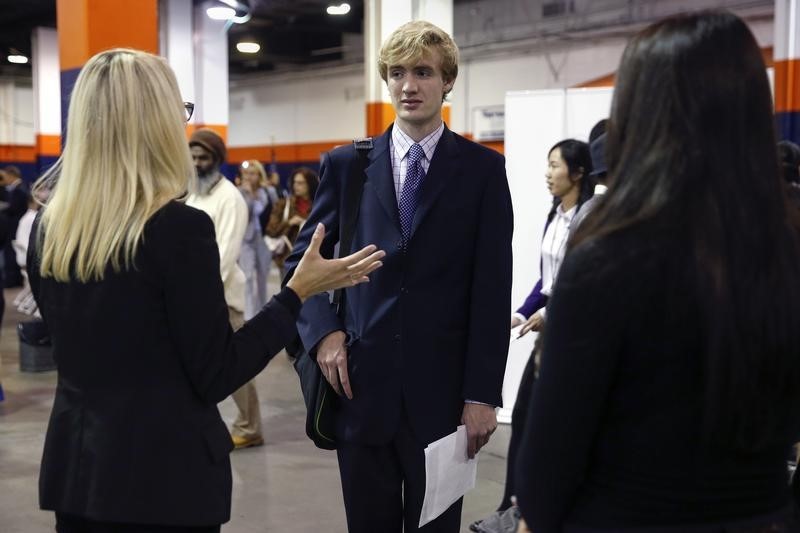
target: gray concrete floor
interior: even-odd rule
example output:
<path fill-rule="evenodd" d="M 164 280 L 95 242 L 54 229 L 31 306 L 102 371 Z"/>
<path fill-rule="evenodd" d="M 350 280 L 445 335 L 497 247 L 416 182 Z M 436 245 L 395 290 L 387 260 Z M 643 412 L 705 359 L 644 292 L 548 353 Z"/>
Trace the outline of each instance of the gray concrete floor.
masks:
<path fill-rule="evenodd" d="M 316 449 L 304 434 L 305 411 L 296 376 L 285 354 L 279 354 L 257 378 L 266 442 L 264 446 L 236 451 L 232 454 L 233 484 L 233 507 L 231 521 L 223 527 L 223 533 L 316 532 L 345 533 L 346 527 L 335 453 Z M 53 531 L 53 514 L 38 510 L 37 481 L 43 440 L 56 382 L 56 372 L 24 373 L 19 372 L 16 324 L 27 317 L 18 313 L 11 304 L 17 290 L 5 290 L 6 311 L 0 331 L 0 382 L 5 390 L 6 400 L 0 403 L 0 533 L 36 533 Z M 502 425 L 480 455 L 476 488 L 466 495 L 462 519 L 462 531 L 466 532 L 469 523 L 492 512 L 502 495 L 505 472 L 505 460 L 510 428 Z M 236 408 L 229 398 L 219 406 L 228 424 L 235 418 Z"/>

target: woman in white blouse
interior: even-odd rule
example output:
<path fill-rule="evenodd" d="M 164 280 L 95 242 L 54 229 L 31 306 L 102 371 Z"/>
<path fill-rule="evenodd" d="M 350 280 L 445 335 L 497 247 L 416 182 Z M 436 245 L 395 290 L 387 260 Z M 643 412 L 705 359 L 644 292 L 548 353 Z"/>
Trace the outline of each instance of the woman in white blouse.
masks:
<path fill-rule="evenodd" d="M 589 175 L 592 170 L 590 151 L 587 143 L 572 139 L 566 139 L 555 144 L 548 153 L 548 166 L 545 175 L 548 187 L 554 198 L 553 207 L 548 216 L 541 248 L 541 277 L 524 303 L 511 318 L 511 329 L 521 325 L 519 336 L 524 335 L 530 331 L 539 331 L 543 328 L 545 317 L 545 306 L 550 295 L 566 251 L 571 221 L 583 203 L 593 196 L 594 183 Z M 513 513 L 511 496 L 515 494 L 513 466 L 515 462 L 518 443 L 523 433 L 522 423 L 525 419 L 528 400 L 534 381 L 534 357 L 539 344 L 538 341 L 524 370 L 512 416 L 512 435 L 509 443 L 506 484 L 503 498 L 497 512 L 485 520 L 488 525 L 497 521 L 505 522 L 504 513 Z M 481 520 L 470 525 L 470 530 L 479 531 Z"/>
<path fill-rule="evenodd" d="M 548 188 L 554 198 L 553 208 L 548 216 L 541 248 L 541 277 L 524 303 L 513 315 L 511 321 L 511 328 L 521 325 L 520 336 L 524 335 L 531 331 L 540 331 L 544 324 L 547 300 L 551 294 L 561 264 L 566 250 L 570 227 L 573 218 L 584 202 L 592 197 L 594 184 L 589 175 L 592 169 L 591 158 L 588 144 L 574 139 L 566 139 L 555 144 L 548 153 L 548 168 L 545 174 Z"/>

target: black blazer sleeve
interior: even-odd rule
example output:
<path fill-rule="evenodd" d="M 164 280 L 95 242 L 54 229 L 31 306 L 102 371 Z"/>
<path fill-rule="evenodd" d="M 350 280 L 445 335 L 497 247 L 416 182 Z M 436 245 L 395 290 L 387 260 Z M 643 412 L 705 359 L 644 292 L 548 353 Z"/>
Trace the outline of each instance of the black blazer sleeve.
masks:
<path fill-rule="evenodd" d="M 619 274 L 610 275 L 602 266 L 611 261 L 592 244 L 585 244 L 568 253 L 560 270 L 558 282 L 548 305 L 548 315 L 539 377 L 533 390 L 517 460 L 515 482 L 519 507 L 529 527 L 537 533 L 556 533 L 561 531 L 573 505 L 575 496 L 589 467 L 590 452 L 595 443 L 618 368 L 619 357 L 625 325 L 630 316 L 630 289 Z"/>
<path fill-rule="evenodd" d="M 194 216 L 183 219 L 170 249 L 158 250 L 164 259 L 166 303 L 169 330 L 186 373 L 196 393 L 208 403 L 220 402 L 263 369 L 272 357 L 296 336 L 295 320 L 302 304 L 292 289 L 285 289 L 278 294 L 252 319 L 234 334 L 229 324 L 228 309 L 224 299 L 224 289 L 219 273 L 219 256 L 213 224 L 209 217 L 200 211 L 192 210 Z"/>

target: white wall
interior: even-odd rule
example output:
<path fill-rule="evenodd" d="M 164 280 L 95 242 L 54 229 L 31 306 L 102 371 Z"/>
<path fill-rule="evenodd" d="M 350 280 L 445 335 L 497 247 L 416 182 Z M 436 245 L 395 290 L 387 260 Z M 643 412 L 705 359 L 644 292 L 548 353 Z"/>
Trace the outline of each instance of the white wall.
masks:
<path fill-rule="evenodd" d="M 315 75 L 271 78 L 232 85 L 230 89 L 230 109 L 229 142 L 230 146 L 243 146 L 308 142 L 350 139 L 364 134 L 366 120 L 363 70 L 360 68 L 324 71 Z"/>
<path fill-rule="evenodd" d="M 0 144 L 7 145 L 35 145 L 33 90 L 29 84 L 24 84 L 11 80 L 0 80 Z"/>
<path fill-rule="evenodd" d="M 230 112 L 229 141 L 231 146 L 243 146 L 341 140 L 362 136 L 365 132 L 365 106 L 363 68 L 357 66 L 343 69 L 332 69 L 292 76 L 284 75 L 234 83 L 230 89 Z M 472 133 L 472 110 L 477 107 L 504 104 L 506 93 L 510 91 L 567 88 L 613 73 L 616 69 L 627 41 L 624 37 L 545 43 L 534 51 L 507 53 L 480 59 L 462 60 L 457 81 L 449 99 L 452 104 L 450 127 L 455 131 Z M 751 28 L 762 47 L 772 46 L 773 23 L 770 19 L 751 23 Z"/>

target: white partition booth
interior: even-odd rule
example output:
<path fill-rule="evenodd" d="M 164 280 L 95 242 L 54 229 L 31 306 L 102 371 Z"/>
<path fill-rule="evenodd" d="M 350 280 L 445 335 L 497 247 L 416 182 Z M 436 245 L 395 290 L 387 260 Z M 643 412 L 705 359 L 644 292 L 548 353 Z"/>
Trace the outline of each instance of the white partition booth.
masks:
<path fill-rule="evenodd" d="M 613 88 L 589 88 L 507 92 L 505 102 L 505 146 L 506 166 L 514 213 L 512 311 L 520 306 L 540 277 L 540 246 L 546 219 L 552 205 L 552 197 L 547 188 L 544 175 L 547 167 L 547 151 L 561 139 L 572 138 L 587 141 L 590 130 L 597 121 L 609 116 Z M 509 423 L 521 376 L 534 344 L 535 334 L 531 333 L 520 339 L 511 341 L 503 388 L 503 407 L 498 413 L 498 422 Z"/>

